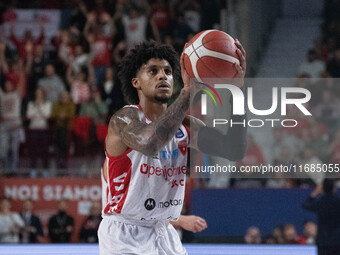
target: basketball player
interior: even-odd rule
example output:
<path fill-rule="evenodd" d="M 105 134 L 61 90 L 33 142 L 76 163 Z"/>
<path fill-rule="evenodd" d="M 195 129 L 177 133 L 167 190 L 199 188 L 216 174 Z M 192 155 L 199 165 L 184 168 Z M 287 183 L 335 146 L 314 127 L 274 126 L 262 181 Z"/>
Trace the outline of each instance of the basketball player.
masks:
<path fill-rule="evenodd" d="M 205 127 L 203 123 L 185 114 L 189 106 L 190 79 L 185 70 L 182 57 L 179 65 L 177 53 L 170 46 L 157 44 L 153 42 L 145 42 L 135 46 L 121 62 L 118 75 L 122 83 L 122 88 L 124 95 L 131 105 L 126 106 L 113 115 L 110 121 L 105 147 L 106 151 L 106 164 L 103 175 L 107 182 L 107 203 L 103 210 L 103 219 L 98 230 L 100 255 L 124 254 L 173 255 L 187 254 L 180 241 L 179 237 L 174 228 L 169 222 L 178 220 L 181 212 L 184 197 L 187 156 L 187 145 L 206 153 L 223 157 L 233 160 L 239 160 L 243 157 L 246 147 L 245 128 L 235 127 L 229 129 L 226 135 L 213 128 Z M 166 104 L 172 95 L 174 80 L 179 72 L 179 67 L 184 85 L 179 96 L 169 108 Z M 236 41 L 237 51 L 240 61 L 240 65 L 234 64 L 238 71 L 237 78 L 243 78 L 246 70 L 245 52 L 240 43 Z M 243 121 L 245 116 L 233 116 L 234 121 Z M 183 125 L 183 122 L 190 123 L 191 127 L 190 140 L 188 127 Z"/>

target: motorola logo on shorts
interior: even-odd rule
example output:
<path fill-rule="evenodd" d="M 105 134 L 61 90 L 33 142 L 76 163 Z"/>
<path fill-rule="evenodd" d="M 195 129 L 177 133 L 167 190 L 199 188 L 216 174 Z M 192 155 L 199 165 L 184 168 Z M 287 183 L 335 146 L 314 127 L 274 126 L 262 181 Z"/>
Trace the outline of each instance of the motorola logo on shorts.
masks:
<path fill-rule="evenodd" d="M 154 199 L 150 198 L 146 200 L 144 204 L 145 208 L 150 211 L 151 210 L 152 210 L 156 207 L 156 203 Z"/>

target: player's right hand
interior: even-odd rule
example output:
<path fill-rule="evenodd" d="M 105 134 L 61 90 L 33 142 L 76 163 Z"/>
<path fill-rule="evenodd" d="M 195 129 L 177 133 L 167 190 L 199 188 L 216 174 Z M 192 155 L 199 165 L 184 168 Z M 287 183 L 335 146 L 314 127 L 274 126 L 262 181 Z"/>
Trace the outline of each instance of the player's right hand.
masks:
<path fill-rule="evenodd" d="M 190 79 L 189 75 L 188 75 L 184 65 L 184 54 L 183 51 L 180 58 L 181 74 L 184 85 L 184 89 L 187 89 L 189 92 L 190 86 Z M 184 46 L 184 50 L 186 48 L 187 44 Z"/>

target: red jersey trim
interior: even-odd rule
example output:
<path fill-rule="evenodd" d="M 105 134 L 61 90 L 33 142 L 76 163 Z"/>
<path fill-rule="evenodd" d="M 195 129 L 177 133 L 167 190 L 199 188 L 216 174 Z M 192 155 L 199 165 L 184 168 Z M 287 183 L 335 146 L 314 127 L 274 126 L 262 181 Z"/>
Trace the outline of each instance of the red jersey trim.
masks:
<path fill-rule="evenodd" d="M 107 162 L 108 176 L 108 202 L 104 210 L 104 213 L 109 214 L 116 213 L 120 214 L 127 196 L 129 188 L 131 176 L 131 170 L 132 164 L 131 160 L 127 155 L 129 150 L 125 151 L 122 155 L 115 157 L 108 158 Z"/>
<path fill-rule="evenodd" d="M 106 156 L 110 159 L 113 160 L 118 160 L 124 157 L 134 149 L 130 148 L 128 149 L 121 154 L 117 156 L 112 156 L 108 154 L 106 150 L 105 151 Z"/>

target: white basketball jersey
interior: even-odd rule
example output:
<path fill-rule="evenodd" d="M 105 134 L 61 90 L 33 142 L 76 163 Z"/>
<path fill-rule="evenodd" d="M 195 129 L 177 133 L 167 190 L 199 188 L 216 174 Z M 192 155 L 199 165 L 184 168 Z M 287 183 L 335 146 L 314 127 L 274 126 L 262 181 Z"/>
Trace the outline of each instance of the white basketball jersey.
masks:
<path fill-rule="evenodd" d="M 147 156 L 140 152 L 132 149 L 129 149 L 119 156 L 111 156 L 106 153 L 107 181 L 103 180 L 103 190 L 107 196 L 103 200 L 107 201 L 106 205 L 103 211 L 104 215 L 115 215 L 119 214 L 127 219 L 134 220 L 177 220 L 180 214 L 184 200 L 185 182 L 187 167 L 187 146 L 189 142 L 189 137 L 187 129 L 181 124 L 174 137 L 158 152 L 153 156 Z M 128 107 L 135 107 L 141 110 L 140 106 L 125 106 Z M 148 123 L 152 122 L 145 116 Z"/>

